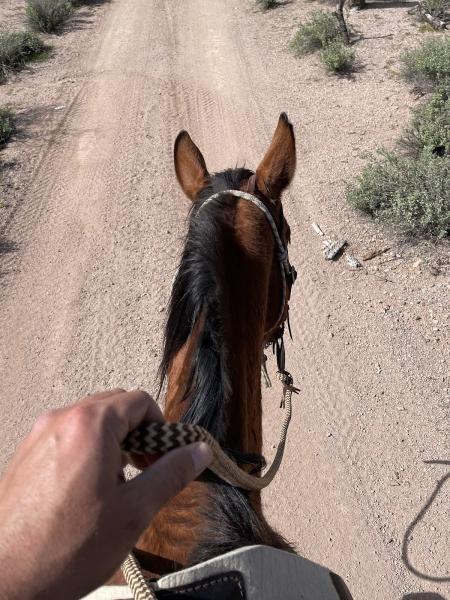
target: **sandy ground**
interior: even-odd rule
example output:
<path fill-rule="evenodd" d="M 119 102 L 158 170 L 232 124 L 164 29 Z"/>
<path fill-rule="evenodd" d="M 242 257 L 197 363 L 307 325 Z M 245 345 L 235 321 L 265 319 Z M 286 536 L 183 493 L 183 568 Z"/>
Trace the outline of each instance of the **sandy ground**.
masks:
<path fill-rule="evenodd" d="M 64 36 L 53 38 L 55 53 L 50 61 L 34 65 L 0 88 L 0 104 L 10 103 L 19 114 L 19 132 L 2 156 L 10 165 L 5 177 L 4 207 L 1 211 L 0 282 L 1 462 L 3 466 L 38 414 L 48 408 L 64 405 L 91 391 L 113 386 L 142 387 L 154 392 L 166 304 L 182 241 L 188 205 L 177 189 L 172 164 L 172 144 L 178 129 L 187 128 L 201 148 L 211 170 L 244 163 L 254 168 L 267 145 L 281 110 L 287 111 L 297 130 L 299 164 L 296 178 L 284 202 L 293 233 L 292 258 L 300 273 L 291 308 L 294 342 L 288 345 L 288 364 L 301 388 L 282 472 L 263 497 L 269 518 L 306 556 L 330 567 L 345 577 L 356 600 L 450 600 L 449 299 L 448 248 L 431 252 L 425 245 L 411 246 L 348 209 L 343 190 L 364 162 L 364 153 L 382 144 L 394 146 L 417 100 L 397 77 L 397 56 L 421 36 L 405 6 L 390 8 L 381 5 L 351 16 L 351 24 L 364 37 L 356 46 L 362 69 L 350 79 L 326 76 L 316 57 L 294 59 L 287 46 L 298 23 L 316 5 L 294 1 L 267 13 L 259 13 L 250 0 L 115 0 L 84 11 Z M 354 274 L 343 259 L 330 265 L 322 259 L 322 242 L 310 226 L 316 220 L 328 235 L 348 238 L 354 253 L 385 246 L 392 248 Z M 268 451 L 277 434 L 280 416 L 269 395 L 264 408 Z M 23 2 L 5 1 L 0 6 L 3 23 L 21 22 Z"/>

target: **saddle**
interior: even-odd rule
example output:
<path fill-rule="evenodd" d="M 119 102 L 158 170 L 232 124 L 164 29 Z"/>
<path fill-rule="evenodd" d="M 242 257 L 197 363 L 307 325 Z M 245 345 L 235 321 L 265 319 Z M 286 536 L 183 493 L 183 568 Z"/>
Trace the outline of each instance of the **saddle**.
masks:
<path fill-rule="evenodd" d="M 265 546 L 250 546 L 236 550 L 194 566 L 163 577 L 152 584 L 158 599 L 168 600 L 245 600 L 352 600 L 352 596 L 341 578 L 326 568 L 300 556 Z M 128 586 L 111 586 L 99 588 L 83 600 L 133 600 Z"/>

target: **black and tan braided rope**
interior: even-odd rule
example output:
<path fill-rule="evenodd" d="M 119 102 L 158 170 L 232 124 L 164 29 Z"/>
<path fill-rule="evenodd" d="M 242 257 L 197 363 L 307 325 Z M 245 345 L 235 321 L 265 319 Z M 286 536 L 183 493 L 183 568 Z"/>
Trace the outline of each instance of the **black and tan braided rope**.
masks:
<path fill-rule="evenodd" d="M 156 600 L 157 598 L 155 593 L 145 578 L 138 562 L 134 555 L 130 553 L 122 564 L 122 571 L 126 581 L 135 600 Z"/>
<path fill-rule="evenodd" d="M 196 442 L 206 442 L 211 448 L 214 459 L 209 468 L 219 477 L 231 485 L 248 490 L 260 490 L 269 485 L 275 476 L 282 462 L 288 429 L 292 412 L 292 393 L 298 391 L 293 385 L 292 377 L 287 371 L 277 374 L 283 385 L 281 405 L 284 409 L 284 416 L 281 428 L 279 440 L 275 456 L 269 469 L 260 477 L 252 475 L 241 469 L 222 449 L 215 439 L 203 427 L 184 423 L 151 423 L 142 425 L 130 433 L 124 441 L 122 447 L 125 452 L 137 454 L 164 454 L 176 448 Z M 135 600 L 153 600 L 157 597 L 146 581 L 134 556 L 130 554 L 122 565 L 122 571 Z"/>

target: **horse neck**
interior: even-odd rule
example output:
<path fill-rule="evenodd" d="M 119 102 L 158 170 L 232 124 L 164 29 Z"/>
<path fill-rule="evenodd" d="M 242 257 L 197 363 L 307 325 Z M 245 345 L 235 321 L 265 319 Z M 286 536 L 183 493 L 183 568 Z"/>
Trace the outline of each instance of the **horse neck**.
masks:
<path fill-rule="evenodd" d="M 219 407 L 224 422 L 220 428 L 223 432 L 220 441 L 225 447 L 239 452 L 260 454 L 262 449 L 261 363 L 268 297 L 272 250 L 269 245 L 267 256 L 243 257 L 241 248 L 229 246 L 227 254 L 220 269 L 222 282 L 218 285 L 223 291 L 219 303 L 223 333 L 223 354 L 218 360 L 226 361 L 226 381 L 218 382 L 218 387 L 227 388 L 225 407 Z M 189 398 L 185 399 L 188 384 L 191 380 L 192 357 L 204 341 L 203 331 L 210 325 L 207 321 L 212 316 L 208 314 L 199 317 L 188 340 L 174 358 L 169 368 L 165 415 L 168 420 L 181 420 L 189 405 Z M 203 365 L 199 364 L 198 369 L 202 369 Z"/>
<path fill-rule="evenodd" d="M 224 447 L 242 453 L 261 454 L 262 444 L 261 367 L 262 349 L 267 318 L 271 323 L 279 307 L 269 306 L 268 298 L 274 294 L 272 273 L 274 248 L 271 233 L 262 214 L 262 225 L 246 230 L 245 224 L 255 222 L 255 213 L 245 205 L 234 218 L 235 229 L 230 237 L 223 236 L 219 260 L 214 263 L 214 274 L 219 279 L 206 289 L 215 291 L 199 312 L 194 326 L 186 340 L 169 361 L 165 416 L 167 420 L 176 421 L 184 420 L 211 425 L 210 429 Z M 239 489 L 217 483 L 199 481 L 191 484 L 161 511 L 141 539 L 140 548 L 182 564 L 198 562 L 246 545 L 265 544 L 289 550 L 285 541 L 271 529 L 262 515 L 259 492 L 246 493 Z M 181 293 L 172 296 L 169 325 L 173 316 L 172 331 L 182 331 L 198 307 Z M 180 314 L 180 306 L 184 306 L 185 313 Z M 256 230 L 255 239 L 250 238 Z"/>
<path fill-rule="evenodd" d="M 226 417 L 227 427 L 225 442 L 226 446 L 232 449 L 246 453 L 262 454 L 262 416 L 261 393 L 261 365 L 265 318 L 265 310 L 267 302 L 266 294 L 251 272 L 239 274 L 235 281 L 234 299 L 228 341 L 229 345 L 228 360 L 231 393 L 227 403 Z"/>

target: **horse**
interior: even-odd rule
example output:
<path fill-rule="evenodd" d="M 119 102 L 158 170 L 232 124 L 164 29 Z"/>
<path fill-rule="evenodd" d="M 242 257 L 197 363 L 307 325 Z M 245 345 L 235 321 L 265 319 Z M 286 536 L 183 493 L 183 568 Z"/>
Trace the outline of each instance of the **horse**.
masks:
<path fill-rule="evenodd" d="M 271 142 L 255 172 L 245 168 L 227 169 L 210 175 L 202 153 L 185 130 L 180 132 L 174 144 L 175 173 L 181 189 L 191 202 L 187 235 L 169 303 L 160 373 L 161 383 L 167 382 L 164 416 L 167 420 L 201 425 L 210 432 L 244 470 L 254 473 L 262 468 L 262 414 L 261 369 L 264 347 L 280 339 L 286 319 L 293 277 L 285 277 L 280 269 L 279 248 L 266 212 L 272 218 L 284 249 L 290 242 L 290 229 L 283 213 L 281 194 L 291 183 L 296 167 L 296 148 L 293 127 L 286 114 L 281 113 Z M 210 473 L 189 485 L 161 511 L 138 541 L 135 553 L 146 573 L 158 575 L 198 563 L 244 546 L 259 544 L 293 552 L 293 546 L 270 526 L 262 512 L 260 492 L 245 490 L 225 484 Z M 247 192 L 264 206 L 258 206 L 244 198 Z"/>

